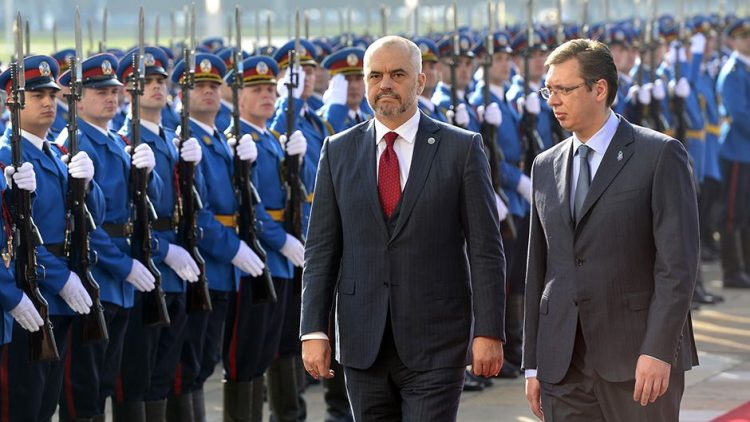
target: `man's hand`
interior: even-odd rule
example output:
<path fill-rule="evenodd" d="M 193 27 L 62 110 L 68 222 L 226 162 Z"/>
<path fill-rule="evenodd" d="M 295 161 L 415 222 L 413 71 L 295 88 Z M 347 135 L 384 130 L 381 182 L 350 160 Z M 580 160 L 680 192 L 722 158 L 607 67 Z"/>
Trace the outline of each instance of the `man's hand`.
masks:
<path fill-rule="evenodd" d="M 474 375 L 486 377 L 496 376 L 499 372 L 502 366 L 503 360 L 503 353 L 502 342 L 498 339 L 487 337 L 475 337 L 472 346 L 472 354 L 473 358 L 472 365 L 472 371 Z"/>
<path fill-rule="evenodd" d="M 635 386 L 633 400 L 645 406 L 649 403 L 653 403 L 659 397 L 666 393 L 668 388 L 671 368 L 669 364 L 646 355 L 641 355 L 638 359 L 636 368 L 635 381 Z"/>
<path fill-rule="evenodd" d="M 526 387 L 525 391 L 527 400 L 529 404 L 529 408 L 536 417 L 543 421 L 544 417 L 541 404 L 541 390 L 540 383 L 536 377 L 531 377 L 526 379 Z"/>
<path fill-rule="evenodd" d="M 323 378 L 330 379 L 334 377 L 334 372 L 330 369 L 331 357 L 331 349 L 329 340 L 310 339 L 302 342 L 302 357 L 305 370 L 316 380 Z"/>

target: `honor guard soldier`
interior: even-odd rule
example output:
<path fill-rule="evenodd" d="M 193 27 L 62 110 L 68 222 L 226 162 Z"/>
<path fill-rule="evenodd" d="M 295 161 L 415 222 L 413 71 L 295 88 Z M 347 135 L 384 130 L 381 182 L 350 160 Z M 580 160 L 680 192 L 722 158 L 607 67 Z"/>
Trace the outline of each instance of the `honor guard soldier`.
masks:
<path fill-rule="evenodd" d="M 232 181 L 234 170 L 232 153 L 223 134 L 215 127 L 215 119 L 220 107 L 219 89 L 226 71 L 224 63 L 216 54 L 198 53 L 195 57 L 195 84 L 190 93 L 189 111 L 191 136 L 197 138 L 202 150 L 202 158 L 195 174 L 201 174 L 207 188 L 199 190 L 204 208 L 213 218 L 199 218 L 199 225 L 203 235 L 199 244 L 201 253 L 205 261 L 206 276 L 208 283 L 213 310 L 209 312 L 193 312 L 188 314 L 187 333 L 180 362 L 169 402 L 186 400 L 185 395 L 192 396 L 195 421 L 205 421 L 203 384 L 213 372 L 222 355 L 222 334 L 226 317 L 230 294 L 236 290 L 240 271 L 256 276 L 262 272 L 264 263 L 237 234 L 235 215 L 238 205 Z M 186 73 L 186 62 L 182 60 L 176 64 L 171 78 L 174 83 L 179 84 Z"/>
<path fill-rule="evenodd" d="M 318 111 L 324 104 L 323 95 L 328 88 L 330 76 L 328 71 L 329 70 L 321 66 L 319 66 L 314 69 L 316 74 L 314 91 L 307 100 L 308 106 L 313 110 Z M 325 39 L 317 38 L 310 41 L 315 46 L 315 59 L 318 64 L 322 63 L 333 51 L 332 46 Z"/>
<path fill-rule="evenodd" d="M 280 79 L 277 83 L 278 100 L 275 115 L 269 128 L 285 135 L 287 131 L 286 111 L 289 106 L 293 107 L 295 118 L 292 142 L 298 130 L 306 140 L 307 145 L 305 162 L 318 163 L 323 142 L 326 137 L 333 135 L 335 131 L 327 121 L 316 114 L 307 103 L 314 90 L 317 64 L 312 55 L 315 50 L 315 46 L 305 39 L 299 39 L 300 49 L 296 52 L 301 68 L 296 70 L 298 85 L 292 90 L 293 104 L 289 105 L 289 51 L 295 48 L 295 40 L 289 41 L 276 51 L 274 58 L 278 63 L 280 71 Z M 272 416 L 280 422 L 296 419 L 304 410 L 304 401 L 300 393 L 303 387 L 301 375 L 301 343 L 299 339 L 299 330 L 300 292 L 292 291 L 291 301 L 286 303 L 289 311 L 285 313 L 281 339 L 278 352 L 278 358 L 273 362 L 266 375 L 269 389 L 269 400 Z M 302 233 L 306 232 L 307 220 L 314 190 L 314 180 L 305 180 L 305 172 L 300 172 L 301 180 L 304 184 L 308 195 L 303 206 Z"/>
<path fill-rule="evenodd" d="M 497 32 L 492 35 L 494 40 L 492 64 L 489 68 L 490 94 L 490 105 L 486 110 L 480 111 L 488 123 L 497 127 L 495 140 L 504 157 L 499 167 L 503 191 L 508 199 L 508 210 L 514 217 L 517 227 L 518 238 L 514 239 L 503 237 L 508 269 L 506 274 L 509 293 L 506 299 L 506 342 L 504 346 L 505 363 L 501 369 L 500 376 L 514 378 L 520 375 L 523 310 L 523 299 L 525 283 L 526 248 L 529 219 L 529 204 L 525 194 L 530 191 L 530 178 L 522 171 L 523 151 L 520 133 L 520 117 L 514 106 L 506 101 L 506 90 L 510 83 L 512 62 L 512 53 L 509 34 L 505 32 Z M 469 99 L 471 105 L 483 109 L 485 79 L 479 80 Z M 474 51 L 479 57 L 487 54 L 484 38 Z"/>
<path fill-rule="evenodd" d="M 447 119 L 441 109 L 432 102 L 432 95 L 434 94 L 441 72 L 437 46 L 430 38 L 418 37 L 412 40 L 420 49 L 422 56 L 422 72 L 426 76 L 423 90 L 418 97 L 418 106 L 421 111 L 432 118 L 442 122 L 447 122 Z"/>
<path fill-rule="evenodd" d="M 38 55 L 24 58 L 24 65 L 26 82 L 25 108 L 20 111 L 22 161 L 32 165 L 36 174 L 35 200 L 32 205 L 32 214 L 41 237 L 44 243 L 36 248 L 38 263 L 45 271 L 37 270 L 40 292 L 46 300 L 60 357 L 56 362 L 31 362 L 29 358 L 29 336 L 25 329 L 14 330 L 12 340 L 8 347 L 8 383 L 13 386 L 8 395 L 10 420 L 49 420 L 54 414 L 61 391 L 65 362 L 68 357 L 69 331 L 78 314 L 88 313 L 92 302 L 79 277 L 69 270 L 65 250 L 68 176 L 86 180 L 88 189 L 87 204 L 95 221 L 99 221 L 104 212 L 102 191 L 91 181 L 94 176 L 94 167 L 86 152 L 78 152 L 67 167 L 61 159 L 62 152 L 47 141 L 48 131 L 56 115 L 56 95 L 60 89 L 55 81 L 58 75 L 58 64 L 51 56 Z M 12 153 L 10 137 L 3 137 L 0 141 L 0 162 L 5 166 L 10 166 Z M 6 70 L 0 77 L 0 84 L 10 94 L 10 70 Z"/>
<path fill-rule="evenodd" d="M 633 38 L 629 30 L 623 25 L 615 25 L 606 32 L 602 41 L 608 46 L 613 57 L 618 74 L 618 89 L 616 99 L 612 106 L 613 111 L 624 116 L 628 119 L 632 118 L 634 111 L 634 104 L 637 99 L 637 93 L 639 87 L 635 87 L 630 73 L 632 65 L 631 60 L 631 47 L 633 43 Z"/>
<path fill-rule="evenodd" d="M 535 116 L 536 124 L 535 129 L 541 139 L 545 150 L 551 147 L 555 142 L 553 134 L 553 126 L 556 122 L 552 110 L 546 102 L 540 100 L 538 92 L 543 86 L 543 79 L 545 75 L 544 62 L 548 53 L 548 48 L 545 42 L 545 34 L 538 30 L 533 30 L 533 40 L 528 40 L 527 31 L 522 31 L 513 38 L 511 42 L 514 63 L 518 72 L 512 79 L 506 97 L 510 103 L 514 104 L 522 118 L 527 114 Z M 530 188 L 526 197 L 528 202 L 531 196 Z M 524 92 L 525 85 L 529 91 Z M 528 69 L 525 68 L 528 61 Z M 527 61 L 525 55 L 529 56 Z M 527 166 L 526 171 L 530 170 Z"/>
<path fill-rule="evenodd" d="M 750 288 L 750 194 L 750 148 L 747 143 L 750 138 L 750 98 L 747 94 L 750 90 L 750 18 L 741 18 L 726 29 L 727 36 L 731 38 L 734 50 L 720 72 L 717 83 L 717 91 L 721 98 L 723 105 L 721 111 L 724 118 L 720 138 L 720 153 L 726 215 L 721 240 L 723 277 L 725 287 L 733 287 Z"/>
<path fill-rule="evenodd" d="M 148 186 L 148 196 L 155 199 L 161 198 L 165 182 L 153 171 L 155 160 L 153 152 L 147 144 L 139 144 L 131 156 L 129 141 L 108 128 L 109 122 L 117 112 L 118 96 L 123 84 L 116 79 L 128 67 L 132 67 L 133 50 L 117 65 L 112 55 L 100 55 L 85 61 L 82 95 L 79 105 L 79 139 L 80 149 L 89 153 L 97 170 L 96 180 L 105 194 L 106 206 L 105 221 L 91 233 L 91 248 L 97 253 L 98 261 L 91 271 L 100 285 L 102 302 L 109 333 L 109 341 L 100 345 L 91 346 L 90 369 L 84 375 L 90 378 L 80 382 L 88 400 L 96 400 L 99 412 L 103 415 L 106 398 L 112 396 L 112 409 L 115 420 L 143 420 L 144 411 L 142 403 L 138 406 L 122 405 L 123 393 L 118 374 L 122 358 L 126 332 L 131 314 L 139 323 L 141 314 L 135 315 L 130 311 L 140 299 L 136 300 L 135 290 L 146 292 L 155 289 L 155 278 L 146 266 L 131 256 L 132 212 L 132 196 L 130 186 L 131 168 L 146 169 L 150 174 Z M 98 394 L 89 391 L 97 385 L 98 378 Z M 91 71 L 92 77 L 86 78 L 86 68 Z"/>
<path fill-rule="evenodd" d="M 220 90 L 221 100 L 221 107 L 216 118 L 216 127 L 224 134 L 231 123 L 233 106 L 232 105 L 232 92 L 230 87 L 226 84 L 222 84 Z M 227 69 L 231 68 L 234 55 L 235 49 L 231 47 L 225 47 L 216 52 L 217 56 L 222 59 Z M 243 60 L 249 57 L 249 54 L 243 50 L 242 55 Z"/>
<path fill-rule="evenodd" d="M 325 138 L 336 133 L 331 124 L 316 114 L 312 108 L 307 102 L 314 91 L 315 84 L 317 63 L 312 55 L 315 50 L 315 46 L 305 39 L 300 39 L 300 49 L 297 53 L 301 67 L 298 73 L 298 85 L 293 91 L 295 115 L 300 117 L 295 120 L 295 129 L 301 131 L 308 144 L 306 155 L 317 166 L 320 156 L 320 151 Z M 288 90 L 287 86 L 288 80 L 288 52 L 294 49 L 295 41 L 291 40 L 285 44 L 274 53 L 273 58 L 277 61 L 280 72 L 277 87 L 279 98 L 277 102 L 276 113 L 269 128 L 280 133 L 286 133 L 286 118 L 285 111 L 288 105 Z M 309 186 L 308 194 L 312 193 L 313 186 Z"/>
<path fill-rule="evenodd" d="M 65 131 L 68 118 L 68 106 L 63 97 L 63 95 L 68 93 L 68 87 L 61 87 L 61 91 L 56 100 L 56 117 L 48 133 L 48 140 L 54 143 L 58 136 Z M 53 54 L 52 57 L 57 61 L 59 68 L 59 74 L 63 74 L 70 66 L 70 61 L 75 55 L 75 49 L 64 49 Z"/>
<path fill-rule="evenodd" d="M 175 109 L 175 104 L 173 100 L 174 90 L 170 88 L 171 83 L 167 78 L 167 103 L 163 108 L 161 114 L 161 127 L 175 131 L 180 122 L 178 113 Z M 175 58 L 173 50 L 166 46 L 159 46 L 165 53 L 168 59 L 164 66 L 164 68 L 169 75 L 174 65 Z"/>
<path fill-rule="evenodd" d="M 365 85 L 363 75 L 363 62 L 365 50 L 358 47 L 348 47 L 329 55 L 320 65 L 329 72 L 330 78 L 329 87 L 324 96 L 325 105 L 317 112 L 324 120 L 329 121 L 337 133 L 370 119 L 372 115 L 367 111 L 361 108 L 362 101 L 365 97 Z"/>
<path fill-rule="evenodd" d="M 700 188 L 699 213 L 701 228 L 701 251 L 704 260 L 714 260 L 719 257 L 719 246 L 713 236 L 714 232 L 718 230 L 718 223 L 716 218 L 718 205 L 721 201 L 721 172 L 719 162 L 719 138 L 721 131 L 721 118 L 719 114 L 719 97 L 716 91 L 716 82 L 717 70 L 712 70 L 718 63 L 714 56 L 716 49 L 716 34 L 709 18 L 705 16 L 699 15 L 694 17 L 690 24 L 692 34 L 690 47 L 693 61 L 700 64 L 697 77 L 694 82 L 694 87 L 704 119 L 705 141 L 705 171 L 704 180 Z"/>
<path fill-rule="evenodd" d="M 441 41 L 437 45 L 440 56 L 441 81 L 436 86 L 432 101 L 446 116 L 449 123 L 479 133 L 481 124 L 476 112 L 468 103 L 468 91 L 474 70 L 474 53 L 472 49 L 472 40 L 467 34 L 459 34 L 459 53 L 457 57 L 453 58 L 453 36 L 447 36 Z M 451 81 L 451 60 L 455 60 L 455 70 L 456 82 Z M 452 104 L 451 89 L 451 83 L 455 83 L 456 97 L 456 104 Z"/>
<path fill-rule="evenodd" d="M 135 292 L 135 305 L 131 313 L 125 336 L 122 362 L 120 367 L 121 393 L 117 398 L 119 405 L 134 408 L 144 406 L 146 420 L 163 420 L 166 413 L 166 403 L 181 354 L 184 330 L 187 323 L 185 291 L 187 282 L 197 282 L 200 273 L 197 265 L 186 250 L 177 244 L 177 201 L 179 194 L 175 184 L 175 169 L 180 156 L 185 161 L 196 163 L 200 161 L 201 149 L 196 139 L 192 138 L 186 141 L 180 152 L 175 144 L 175 132 L 161 125 L 162 114 L 167 104 L 167 69 L 169 60 L 165 51 L 159 47 L 145 46 L 144 51 L 145 76 L 144 93 L 140 101 L 140 141 L 150 147 L 155 157 L 154 173 L 158 175 L 164 183 L 161 195 L 151 199 L 157 215 L 151 226 L 159 248 L 154 250 L 153 259 L 161 276 L 161 287 L 166 294 L 166 301 L 170 322 L 169 327 L 147 327 L 142 319 L 145 293 Z M 126 82 L 132 73 L 132 57 L 138 50 L 131 50 L 125 57 L 118 68 L 118 79 Z M 133 141 L 130 116 L 119 132 L 121 136 Z"/>
<path fill-rule="evenodd" d="M 254 161 L 253 181 L 262 202 L 255 207 L 258 224 L 256 233 L 267 255 L 266 260 L 277 296 L 277 303 L 253 304 L 254 290 L 242 281 L 236 293 L 232 291 L 224 335 L 224 420 L 239 421 L 261 421 L 263 405 L 263 375 L 275 359 L 279 348 L 285 316 L 293 296 L 293 282 L 294 266 L 302 264 L 304 249 L 299 240 L 287 233 L 284 227 L 284 209 L 288 198 L 282 177 L 285 152 L 302 157 L 301 172 L 306 173 L 303 179 L 313 179 L 316 165 L 305 157 L 306 142 L 301 134 L 286 143 L 286 137 L 268 129 L 265 123 L 274 115 L 278 69 L 275 60 L 266 56 L 255 56 L 243 60 L 243 87 L 239 94 L 240 131 L 242 135 L 238 145 L 234 138 L 230 141 L 239 159 L 245 161 Z M 234 84 L 235 73 L 230 72 L 225 80 L 228 85 Z M 293 385 L 284 385 L 285 389 L 297 390 Z M 226 133 L 233 133 L 234 126 L 230 126 Z"/>
<path fill-rule="evenodd" d="M 225 47 L 224 41 L 222 37 L 215 36 L 211 36 L 204 39 L 199 43 L 198 47 L 204 49 L 203 52 L 211 53 L 214 54 L 220 50 Z"/>

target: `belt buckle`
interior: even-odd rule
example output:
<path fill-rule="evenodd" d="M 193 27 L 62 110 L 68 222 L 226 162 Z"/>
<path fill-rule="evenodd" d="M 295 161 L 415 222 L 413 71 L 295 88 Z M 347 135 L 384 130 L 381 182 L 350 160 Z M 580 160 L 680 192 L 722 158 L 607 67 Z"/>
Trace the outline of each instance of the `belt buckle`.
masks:
<path fill-rule="evenodd" d="M 132 236 L 134 230 L 133 227 L 133 223 L 132 221 L 128 221 L 125 225 L 124 223 L 124 237 L 128 237 Z"/>

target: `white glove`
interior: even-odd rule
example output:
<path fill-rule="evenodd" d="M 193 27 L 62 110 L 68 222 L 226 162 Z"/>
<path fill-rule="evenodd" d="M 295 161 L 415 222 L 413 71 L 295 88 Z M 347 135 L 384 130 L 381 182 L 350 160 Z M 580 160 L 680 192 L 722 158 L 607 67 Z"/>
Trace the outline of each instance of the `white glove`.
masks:
<path fill-rule="evenodd" d="M 531 179 L 525 175 L 521 175 L 516 190 L 529 204 L 532 200 L 532 188 Z"/>
<path fill-rule="evenodd" d="M 686 52 L 684 46 L 682 46 L 680 42 L 675 41 L 671 45 L 668 52 L 668 61 L 672 64 L 677 63 L 677 58 L 681 62 L 686 62 L 687 60 Z"/>
<path fill-rule="evenodd" d="M 24 162 L 19 168 L 18 173 L 14 166 L 7 166 L 4 171 L 7 184 L 10 188 L 11 184 L 11 177 L 16 184 L 19 189 L 25 190 L 30 192 L 34 192 L 36 188 L 36 179 L 33 164 L 29 162 Z"/>
<path fill-rule="evenodd" d="M 690 94 L 691 88 L 689 83 L 685 77 L 681 77 L 675 84 L 674 81 L 670 81 L 670 88 L 678 98 L 687 98 Z"/>
<path fill-rule="evenodd" d="M 21 300 L 17 306 L 10 311 L 11 316 L 15 319 L 22 328 L 31 332 L 37 332 L 45 323 L 31 301 L 25 293 L 23 292 Z"/>
<path fill-rule="evenodd" d="M 346 105 L 348 93 L 348 82 L 343 74 L 337 74 L 331 78 L 328 89 L 323 93 L 323 100 L 325 104 L 335 104 Z"/>
<path fill-rule="evenodd" d="M 470 120 L 468 112 L 464 103 L 459 103 L 455 109 L 455 113 L 453 110 L 448 110 L 446 113 L 448 119 L 452 124 L 456 126 L 467 127 Z"/>
<path fill-rule="evenodd" d="M 296 237 L 286 234 L 286 240 L 283 247 L 280 249 L 280 253 L 290 260 L 294 266 L 298 267 L 302 267 L 304 264 L 304 247 L 300 241 Z"/>
<path fill-rule="evenodd" d="M 143 143 L 136 147 L 132 159 L 132 163 L 136 168 L 141 169 L 147 169 L 148 172 L 151 172 L 154 168 L 156 164 L 154 154 L 150 147 L 147 144 Z M 125 152 L 129 155 L 132 147 L 129 145 L 125 147 Z"/>
<path fill-rule="evenodd" d="M 508 214 L 508 209 L 505 204 L 497 193 L 495 193 L 495 197 L 496 205 L 499 217 L 499 221 L 504 221 L 506 218 Z"/>
<path fill-rule="evenodd" d="M 93 179 L 95 171 L 93 162 L 85 151 L 79 151 L 72 159 L 68 165 L 70 177 L 78 179 L 83 179 L 86 181 L 86 185 Z"/>
<path fill-rule="evenodd" d="M 650 83 L 646 83 L 638 89 L 637 95 L 637 99 L 640 104 L 645 105 L 649 105 L 651 101 L 652 92 L 654 84 Z"/>
<path fill-rule="evenodd" d="M 478 106 L 477 113 L 480 120 L 485 121 L 489 124 L 493 126 L 498 127 L 502 124 L 502 115 L 500 111 L 499 107 L 497 103 L 493 102 L 485 109 L 484 105 Z"/>
<path fill-rule="evenodd" d="M 533 115 L 538 115 L 541 111 L 541 105 L 539 97 L 536 92 L 532 92 L 525 97 L 521 97 L 517 100 L 518 108 L 521 112 L 527 112 Z"/>
<path fill-rule="evenodd" d="M 691 36 L 690 43 L 690 49 L 692 54 L 703 54 L 705 51 L 706 43 L 707 41 L 705 35 L 699 32 Z"/>
<path fill-rule="evenodd" d="M 295 155 L 304 156 L 307 146 L 307 142 L 304 136 L 301 131 L 297 130 L 298 131 L 293 132 L 291 136 L 288 141 L 286 135 L 282 135 L 278 138 L 283 147 L 284 146 L 286 153 L 290 155 Z"/>
<path fill-rule="evenodd" d="M 182 148 L 180 148 L 180 138 L 173 138 L 172 142 L 176 148 L 180 151 L 180 157 L 183 161 L 197 164 L 201 161 L 202 157 L 202 150 L 196 138 L 192 137 L 182 144 Z"/>
<path fill-rule="evenodd" d="M 169 244 L 167 254 L 163 261 L 182 279 L 189 282 L 194 282 L 198 281 L 200 275 L 200 271 L 196 263 L 185 249 L 180 246 L 173 244 Z"/>
<path fill-rule="evenodd" d="M 664 84 L 662 80 L 660 79 L 655 79 L 657 80 L 653 83 L 652 92 L 652 98 L 658 101 L 659 101 L 663 100 L 666 96 L 666 92 Z"/>
<path fill-rule="evenodd" d="M 155 281 L 154 277 L 148 269 L 137 260 L 133 259 L 130 274 L 126 277 L 126 281 L 132 284 L 138 291 L 145 292 L 152 291 L 155 287 Z"/>
<path fill-rule="evenodd" d="M 249 247 L 245 242 L 241 240 L 239 248 L 231 263 L 242 271 L 256 277 L 262 274 L 262 271 L 265 265 L 262 261 Z"/>
<path fill-rule="evenodd" d="M 257 158 L 258 153 L 256 143 L 250 134 L 246 134 L 241 137 L 239 141 L 239 146 L 235 138 L 231 138 L 229 141 L 230 151 L 237 154 L 240 160 L 254 162 Z"/>
<path fill-rule="evenodd" d="M 79 277 L 76 273 L 71 271 L 67 281 L 59 293 L 60 297 L 76 312 L 80 314 L 88 314 L 92 305 L 92 300 L 83 286 Z"/>
<path fill-rule="evenodd" d="M 297 99 L 301 98 L 302 94 L 304 90 L 305 74 L 304 70 L 298 66 L 294 68 L 296 68 L 296 72 L 298 76 L 298 85 L 294 88 L 292 93 L 294 98 Z M 287 98 L 288 96 L 288 88 L 287 84 L 289 83 L 291 71 L 290 73 L 288 68 L 283 79 L 279 79 L 277 83 L 277 92 L 282 99 Z"/>
<path fill-rule="evenodd" d="M 626 97 L 627 101 L 634 104 L 637 102 L 638 97 L 638 92 L 640 88 L 640 86 L 636 84 L 635 84 L 631 86 L 630 86 Z"/>

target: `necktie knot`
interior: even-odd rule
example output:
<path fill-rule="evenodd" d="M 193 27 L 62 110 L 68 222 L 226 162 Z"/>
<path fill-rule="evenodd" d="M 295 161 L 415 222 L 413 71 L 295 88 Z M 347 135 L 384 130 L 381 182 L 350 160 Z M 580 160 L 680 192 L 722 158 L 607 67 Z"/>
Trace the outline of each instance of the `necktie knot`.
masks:
<path fill-rule="evenodd" d="M 393 148 L 395 141 L 398 137 L 399 135 L 395 132 L 392 131 L 387 133 L 383 136 L 386 142 L 386 148 Z"/>
<path fill-rule="evenodd" d="M 579 156 L 583 159 L 587 159 L 588 156 L 591 150 L 591 148 L 585 145 L 580 145 L 578 148 L 578 152 Z"/>

